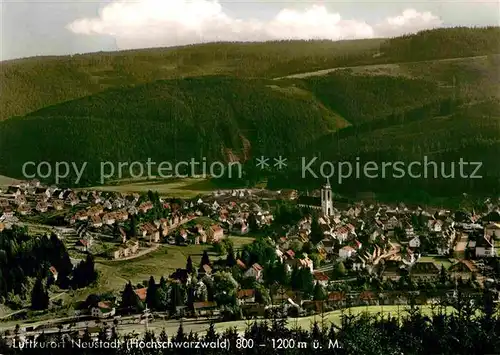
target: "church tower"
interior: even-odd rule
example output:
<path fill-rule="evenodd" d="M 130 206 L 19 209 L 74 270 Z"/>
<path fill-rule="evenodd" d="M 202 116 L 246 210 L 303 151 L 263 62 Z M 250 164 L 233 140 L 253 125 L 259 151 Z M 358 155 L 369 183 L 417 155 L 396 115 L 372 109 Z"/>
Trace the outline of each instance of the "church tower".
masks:
<path fill-rule="evenodd" d="M 331 188 L 328 177 L 326 183 L 322 188 L 321 191 L 321 203 L 322 213 L 327 216 L 331 216 L 333 213 L 333 208 L 332 195 Z"/>

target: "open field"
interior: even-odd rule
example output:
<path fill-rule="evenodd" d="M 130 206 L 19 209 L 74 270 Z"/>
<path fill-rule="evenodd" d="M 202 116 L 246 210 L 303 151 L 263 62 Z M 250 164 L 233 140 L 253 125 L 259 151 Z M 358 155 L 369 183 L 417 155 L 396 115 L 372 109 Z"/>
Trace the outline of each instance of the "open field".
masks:
<path fill-rule="evenodd" d="M 232 241 L 234 246 L 235 250 L 237 250 L 241 249 L 244 245 L 252 243 L 255 239 L 254 237 L 250 235 L 240 236 L 234 236 L 230 235 L 228 238 Z"/>
<path fill-rule="evenodd" d="M 4 188 L 18 181 L 18 180 L 6 176 L 0 175 L 0 188 Z"/>
<path fill-rule="evenodd" d="M 323 76 L 339 70 L 352 70 L 353 73 L 359 75 L 378 75 L 401 76 L 410 78 L 422 75 L 432 69 L 440 69 L 444 70 L 449 65 L 460 65 L 485 67 L 489 65 L 490 58 L 500 56 L 498 55 L 486 56 L 462 57 L 423 61 L 383 64 L 360 65 L 343 67 L 339 67 L 295 74 L 278 78 L 274 80 L 287 79 L 302 79 L 317 76 Z"/>
<path fill-rule="evenodd" d="M 397 318 L 398 310 L 398 306 L 369 306 L 367 307 L 354 307 L 350 309 L 351 314 L 356 315 L 366 312 L 372 314 L 383 313 L 386 318 L 389 314 Z M 148 326 L 150 331 L 161 332 L 164 328 L 168 335 L 176 333 L 179 325 L 179 321 L 165 320 L 155 320 L 154 322 L 150 322 Z M 322 319 L 320 315 L 306 317 L 296 318 L 289 318 L 287 325 L 290 328 L 298 327 L 305 329 L 309 329 L 315 320 L 321 324 Z M 184 331 L 188 333 L 192 331 L 200 334 L 204 334 L 208 328 L 209 320 L 184 320 L 183 325 Z M 239 332 L 243 332 L 250 322 L 245 320 L 239 320 L 241 321 L 223 322 L 215 323 L 215 329 L 219 332 L 229 328 L 235 328 Z M 128 325 L 120 325 L 117 330 L 123 334 L 135 332 L 138 333 L 143 333 L 145 329 L 145 325 L 135 324 Z M 325 325 L 328 326 L 332 323 L 339 324 L 341 319 L 341 310 L 325 313 L 324 318 Z M 433 312 L 430 306 L 421 306 L 422 313 L 429 315 Z M 399 311 L 401 316 L 405 316 L 405 306 L 400 306 Z M 452 308 L 448 306 L 447 312 L 453 312 Z M 344 313 L 348 314 L 349 310 L 344 310 Z"/>
<path fill-rule="evenodd" d="M 97 190 L 123 192 L 126 193 L 142 193 L 150 191 L 148 190 L 156 191 L 161 195 L 167 195 L 170 197 L 191 198 L 201 194 L 206 194 L 218 189 L 218 186 L 208 179 L 203 179 L 187 178 L 185 179 L 161 180 L 156 181 L 152 180 L 135 182 L 128 180 L 126 182 L 113 185 L 98 186 L 91 188 Z"/>

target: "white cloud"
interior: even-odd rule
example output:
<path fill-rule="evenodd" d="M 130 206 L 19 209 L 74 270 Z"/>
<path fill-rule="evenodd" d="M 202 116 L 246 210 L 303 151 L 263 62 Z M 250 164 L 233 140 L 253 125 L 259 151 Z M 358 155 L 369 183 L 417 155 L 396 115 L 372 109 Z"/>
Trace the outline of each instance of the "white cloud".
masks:
<path fill-rule="evenodd" d="M 442 25 L 441 19 L 430 12 L 424 12 L 420 13 L 413 9 L 408 9 L 398 16 L 386 18 L 383 22 L 376 25 L 375 30 L 378 35 L 383 37 L 402 34 L 411 33 L 424 29 L 434 28 Z"/>
<path fill-rule="evenodd" d="M 328 39 L 332 40 L 386 36 L 393 36 L 438 26 L 442 23 L 440 19 L 429 12 L 421 13 L 411 9 L 405 11 L 399 16 L 386 18 L 382 23 L 370 25 L 361 20 L 344 20 L 339 13 L 331 13 L 323 6 L 314 5 L 302 11 L 287 9 L 282 9 L 270 22 L 256 19 L 242 19 L 234 18 L 226 14 L 218 1 L 198 0 L 191 1 L 181 0 L 140 0 L 135 2 L 116 1 L 104 7 L 100 12 L 99 17 L 78 19 L 67 26 L 70 30 L 79 34 L 98 34 L 114 36 L 120 49 L 160 46 L 168 46 L 217 41 L 252 41 L 282 39 Z"/>

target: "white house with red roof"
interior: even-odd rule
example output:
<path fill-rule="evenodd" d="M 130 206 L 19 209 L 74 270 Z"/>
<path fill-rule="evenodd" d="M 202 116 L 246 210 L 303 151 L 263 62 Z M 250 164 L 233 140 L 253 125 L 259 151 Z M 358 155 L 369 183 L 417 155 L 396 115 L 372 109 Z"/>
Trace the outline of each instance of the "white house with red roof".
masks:
<path fill-rule="evenodd" d="M 351 246 L 348 245 L 341 248 L 340 247 L 339 253 L 339 257 L 343 259 L 347 259 L 351 257 L 356 254 L 356 250 Z"/>
<path fill-rule="evenodd" d="M 208 227 L 207 233 L 208 241 L 211 242 L 216 242 L 224 238 L 224 236 L 223 229 L 218 225 L 212 225 L 209 229 Z"/>

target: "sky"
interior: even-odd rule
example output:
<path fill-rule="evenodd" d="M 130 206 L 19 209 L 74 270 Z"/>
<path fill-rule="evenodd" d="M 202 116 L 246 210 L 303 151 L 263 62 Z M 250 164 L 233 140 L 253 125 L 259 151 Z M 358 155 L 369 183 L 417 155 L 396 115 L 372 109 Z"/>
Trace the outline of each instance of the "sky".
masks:
<path fill-rule="evenodd" d="M 376 1 L 372 0 L 355 1 L 339 0 L 308 1 L 224 0 L 52 0 L 0 0 L 0 60 L 41 55 L 60 55 L 102 51 L 181 45 L 215 41 L 258 41 L 282 39 L 329 39 L 334 40 L 359 38 L 390 37 L 438 27 L 500 25 L 500 0 L 421 0 L 417 1 L 397 0 Z"/>

